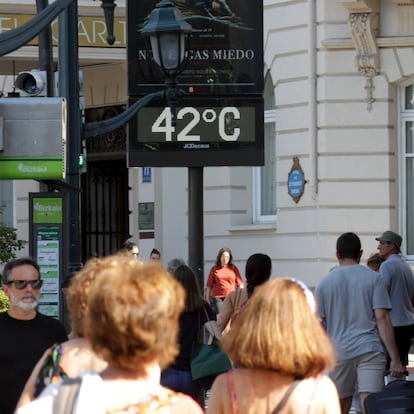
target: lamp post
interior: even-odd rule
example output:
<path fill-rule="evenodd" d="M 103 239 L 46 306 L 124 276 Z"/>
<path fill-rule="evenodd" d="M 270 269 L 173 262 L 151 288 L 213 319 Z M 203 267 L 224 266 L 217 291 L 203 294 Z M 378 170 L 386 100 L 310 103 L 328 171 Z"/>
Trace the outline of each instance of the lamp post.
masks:
<path fill-rule="evenodd" d="M 192 31 L 191 25 L 187 23 L 177 8 L 170 1 L 160 1 L 152 11 L 146 24 L 140 32 L 148 38 L 147 46 L 148 52 L 152 47 L 152 54 L 153 58 L 165 76 L 165 90 L 149 94 L 141 98 L 123 112 L 112 118 L 102 121 L 83 124 L 83 138 L 89 138 L 116 130 L 135 116 L 140 109 L 156 99 L 164 98 L 171 109 L 171 124 L 175 125 L 175 118 L 176 106 L 178 98 L 185 93 L 178 88 L 176 78 L 183 69 L 186 61 L 186 52 L 189 36 Z M 203 270 L 204 266 L 204 256 L 203 189 L 203 167 L 189 167 L 188 171 L 189 247 L 189 265 L 195 272 L 201 289 L 203 288 L 204 282 Z M 114 41 L 113 34 L 109 32 L 109 27 L 114 27 L 107 19 L 107 14 L 105 14 L 108 31 L 108 38 Z M 105 4 L 108 10 L 114 2 L 111 0 L 100 0 Z"/>
<path fill-rule="evenodd" d="M 166 100 L 171 109 L 172 118 L 171 123 L 175 126 L 176 118 L 176 106 L 179 96 L 184 93 L 177 86 L 176 76 L 184 69 L 189 36 L 192 31 L 192 27 L 185 20 L 177 8 L 170 1 L 161 1 L 152 12 L 148 21 L 141 31 L 142 35 L 149 37 L 154 59 L 166 77 Z M 203 292 L 204 282 L 203 270 L 204 266 L 204 253 L 203 188 L 203 167 L 188 167 L 188 223 L 189 235 L 188 239 L 189 247 L 189 264 L 195 273 L 201 290 Z"/>

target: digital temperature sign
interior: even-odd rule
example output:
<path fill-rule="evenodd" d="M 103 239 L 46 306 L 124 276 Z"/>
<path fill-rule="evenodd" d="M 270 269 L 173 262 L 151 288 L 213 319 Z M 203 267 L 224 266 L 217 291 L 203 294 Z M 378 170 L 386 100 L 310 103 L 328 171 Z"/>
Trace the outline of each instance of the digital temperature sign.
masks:
<path fill-rule="evenodd" d="M 263 165 L 264 160 L 263 149 L 263 100 L 259 98 L 212 98 L 195 100 L 193 96 L 192 99 L 182 99 L 176 109 L 175 122 L 170 108 L 159 102 L 141 109 L 136 117 L 129 125 L 129 166 L 224 166 Z"/>

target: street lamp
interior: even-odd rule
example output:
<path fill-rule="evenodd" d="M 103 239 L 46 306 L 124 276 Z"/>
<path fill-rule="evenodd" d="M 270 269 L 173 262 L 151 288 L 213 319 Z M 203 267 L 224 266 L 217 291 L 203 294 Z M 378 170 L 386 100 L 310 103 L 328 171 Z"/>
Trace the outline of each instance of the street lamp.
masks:
<path fill-rule="evenodd" d="M 186 22 L 178 9 L 169 1 L 162 1 L 156 5 L 151 13 L 148 21 L 142 29 L 141 34 L 149 38 L 152 50 L 153 58 L 169 81 L 175 82 L 175 78 L 183 69 L 186 56 L 186 51 L 189 36 L 192 31 L 191 25 Z"/>
<path fill-rule="evenodd" d="M 161 1 L 156 6 L 151 13 L 148 21 L 142 29 L 140 33 L 148 39 L 151 46 L 153 58 L 162 71 L 166 78 L 165 98 L 171 110 L 171 121 L 174 126 L 176 122 L 176 107 L 179 97 L 185 93 L 177 87 L 176 77 L 183 69 L 185 65 L 188 46 L 189 37 L 192 31 L 191 25 L 187 23 L 179 10 L 169 1 Z"/>
<path fill-rule="evenodd" d="M 121 127 L 134 117 L 140 109 L 155 99 L 164 98 L 171 109 L 171 123 L 175 126 L 176 114 L 176 105 L 180 96 L 184 95 L 184 91 L 177 87 L 176 77 L 183 69 L 186 61 L 188 41 L 189 36 L 192 31 L 191 25 L 187 23 L 178 9 L 169 1 L 160 1 L 152 11 L 147 22 L 141 30 L 141 34 L 150 39 L 147 45 L 148 50 L 152 49 L 152 56 L 154 60 L 160 68 L 166 78 L 164 91 L 154 92 L 143 97 L 137 101 L 123 112 L 112 118 L 95 122 L 90 122 L 83 124 L 83 138 L 89 138 L 99 135 L 111 132 Z M 108 6 L 114 0 L 101 0 L 103 4 L 107 2 Z"/>

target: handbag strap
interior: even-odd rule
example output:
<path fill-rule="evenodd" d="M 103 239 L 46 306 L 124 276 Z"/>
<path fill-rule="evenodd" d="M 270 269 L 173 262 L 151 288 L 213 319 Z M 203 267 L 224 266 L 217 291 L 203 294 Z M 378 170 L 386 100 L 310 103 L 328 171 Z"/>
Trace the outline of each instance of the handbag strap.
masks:
<path fill-rule="evenodd" d="M 201 309 L 200 308 L 197 312 L 197 337 L 196 341 L 199 343 L 203 343 L 204 341 L 204 332 L 201 328 L 201 318 L 200 313 Z"/>
<path fill-rule="evenodd" d="M 206 312 L 206 308 L 204 304 L 203 306 L 203 310 L 206 317 L 206 322 L 210 321 L 211 320 L 209 316 L 207 310 Z"/>
<path fill-rule="evenodd" d="M 294 380 L 290 385 L 285 393 L 283 397 L 279 403 L 276 407 L 272 412 L 272 414 L 276 414 L 280 412 L 280 410 L 284 407 L 290 396 L 300 382 L 302 380 Z"/>
<path fill-rule="evenodd" d="M 59 389 L 53 408 L 53 414 L 72 414 L 76 399 L 78 395 L 82 380 L 81 378 L 65 378 L 62 383 Z"/>

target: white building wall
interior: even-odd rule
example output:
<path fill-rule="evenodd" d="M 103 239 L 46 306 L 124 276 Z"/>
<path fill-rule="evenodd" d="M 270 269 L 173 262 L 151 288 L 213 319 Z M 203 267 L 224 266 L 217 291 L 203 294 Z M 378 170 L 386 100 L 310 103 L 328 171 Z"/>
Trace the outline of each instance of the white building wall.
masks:
<path fill-rule="evenodd" d="M 273 257 L 274 276 L 287 275 L 297 277 L 312 286 L 335 264 L 335 241 L 342 232 L 353 231 L 360 235 L 364 250 L 363 261 L 376 250 L 375 236 L 389 228 L 401 232 L 401 196 L 399 168 L 398 86 L 414 76 L 414 30 L 408 30 L 413 10 L 390 0 L 340 0 L 264 0 L 264 65 L 271 73 L 274 82 L 276 107 L 277 219 L 275 223 L 255 223 L 253 211 L 254 200 L 253 169 L 246 167 L 204 168 L 205 276 L 213 263 L 219 248 L 226 245 L 233 250 L 235 261 L 243 273 L 245 261 L 250 254 L 261 251 Z M 131 234 L 135 240 L 139 235 L 137 216 L 138 203 L 154 200 L 155 206 L 155 240 L 139 242 L 145 256 L 154 245 L 162 251 L 164 264 L 173 257 L 188 259 L 188 176 L 186 168 L 156 168 L 153 172 L 153 182 L 150 189 L 140 182 L 140 170 L 130 171 L 131 193 Z M 348 21 L 351 6 L 360 6 L 365 4 L 380 5 L 380 30 L 376 41 L 379 52 L 379 74 L 373 78 L 373 107 L 368 111 L 366 78 L 358 72 L 355 62 L 356 51 Z M 85 77 L 88 89 L 85 99 L 92 105 L 125 103 L 122 79 L 124 66 L 115 63 L 113 72 L 99 78 L 99 67 L 90 68 Z M 294 157 L 298 157 L 307 181 L 304 194 L 297 204 L 287 193 L 287 179 Z M 15 187 L 17 223 L 20 237 L 26 239 L 27 203 L 25 199 L 33 184 L 18 182 Z M 106 78 L 108 94 L 102 92 Z"/>

